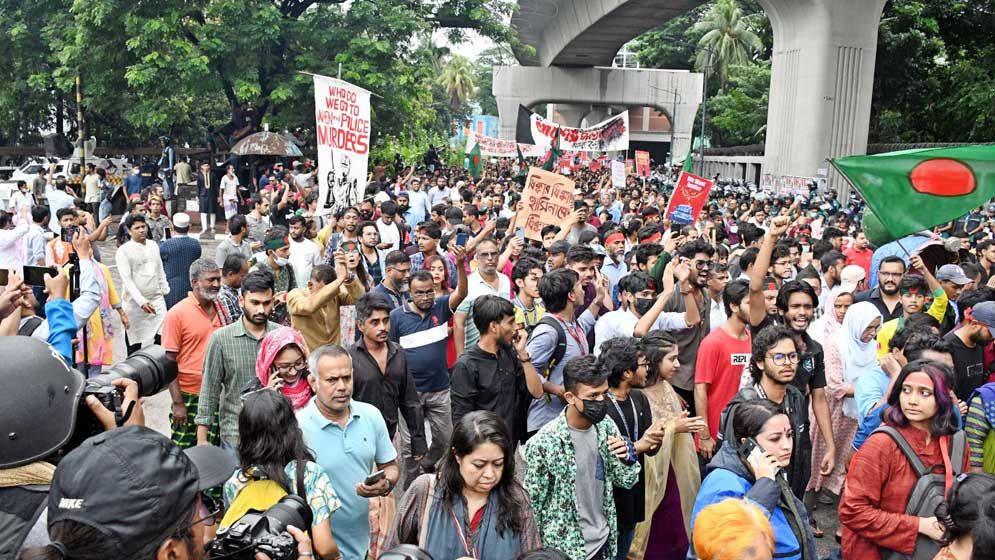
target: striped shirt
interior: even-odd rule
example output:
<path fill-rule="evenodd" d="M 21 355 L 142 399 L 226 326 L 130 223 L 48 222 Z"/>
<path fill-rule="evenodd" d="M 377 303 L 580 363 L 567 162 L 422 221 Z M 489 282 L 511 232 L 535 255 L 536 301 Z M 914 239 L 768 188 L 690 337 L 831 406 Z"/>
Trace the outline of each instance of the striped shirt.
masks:
<path fill-rule="evenodd" d="M 995 384 L 990 384 L 983 386 L 970 398 L 969 407 L 964 426 L 964 430 L 969 444 L 970 454 L 970 467 L 979 469 L 984 467 L 984 442 L 995 427 L 989 422 L 989 412 L 995 413 L 995 410 L 987 410 L 982 393 L 986 391 L 991 391 Z M 995 400 L 989 398 L 988 409 L 995 409 Z"/>
<path fill-rule="evenodd" d="M 436 299 L 431 309 L 424 317 L 408 302 L 390 312 L 390 322 L 389 339 L 404 348 L 409 369 L 419 393 L 434 392 L 449 389 L 449 372 L 447 366 L 448 320 L 453 316 L 449 303 L 451 298 L 447 295 Z"/>
<path fill-rule="evenodd" d="M 212 334 L 206 348 L 198 410 L 195 421 L 196 425 L 208 425 L 215 411 L 219 411 L 221 441 L 234 446 L 238 444 L 238 418 L 241 408 L 241 391 L 248 382 L 256 377 L 255 362 L 262 338 L 255 338 L 245 330 L 244 321 L 240 320 L 230 325 L 219 329 Z M 278 324 L 267 320 L 266 333 L 276 328 Z"/>

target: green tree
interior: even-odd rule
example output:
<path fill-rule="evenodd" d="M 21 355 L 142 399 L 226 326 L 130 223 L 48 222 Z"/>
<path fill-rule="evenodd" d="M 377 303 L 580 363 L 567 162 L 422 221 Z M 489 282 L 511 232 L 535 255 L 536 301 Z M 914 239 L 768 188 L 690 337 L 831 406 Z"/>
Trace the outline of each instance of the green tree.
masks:
<path fill-rule="evenodd" d="M 443 67 L 439 76 L 439 81 L 447 94 L 451 108 L 455 109 L 471 98 L 475 91 L 474 86 L 474 68 L 466 57 L 459 55 L 452 55 Z"/>
<path fill-rule="evenodd" d="M 728 91 L 717 95 L 709 99 L 710 118 L 708 124 L 711 131 L 710 135 L 715 146 L 732 146 L 762 143 L 765 138 L 771 71 L 771 61 L 762 62 L 732 67 L 730 71 Z"/>
<path fill-rule="evenodd" d="M 711 48 L 712 53 L 707 72 L 718 75 L 722 91 L 726 91 L 731 67 L 746 64 L 753 60 L 753 56 L 763 48 L 762 40 L 753 30 L 750 18 L 745 17 L 736 0 L 717 0 L 702 20 L 695 24 L 694 30 L 703 34 L 697 42 L 700 48 L 697 53 L 695 65 L 697 69 L 703 70 L 708 53 L 706 49 Z"/>
<path fill-rule="evenodd" d="M 474 64 L 474 83 L 476 87 L 474 99 L 482 114 L 489 115 L 499 115 L 496 100 L 493 95 L 493 67 L 513 64 L 515 59 L 510 48 L 506 46 L 497 46 L 482 51 Z"/>

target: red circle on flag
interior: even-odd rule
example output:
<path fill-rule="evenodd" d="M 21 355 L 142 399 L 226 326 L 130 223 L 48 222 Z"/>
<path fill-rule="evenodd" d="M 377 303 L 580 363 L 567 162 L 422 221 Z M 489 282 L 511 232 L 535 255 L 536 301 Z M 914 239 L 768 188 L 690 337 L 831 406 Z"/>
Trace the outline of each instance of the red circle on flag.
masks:
<path fill-rule="evenodd" d="M 939 196 L 961 196 L 969 194 L 976 189 L 976 181 L 974 173 L 970 167 L 959 161 L 951 159 L 933 159 L 922 162 L 913 169 L 909 176 L 912 187 L 918 192 Z"/>

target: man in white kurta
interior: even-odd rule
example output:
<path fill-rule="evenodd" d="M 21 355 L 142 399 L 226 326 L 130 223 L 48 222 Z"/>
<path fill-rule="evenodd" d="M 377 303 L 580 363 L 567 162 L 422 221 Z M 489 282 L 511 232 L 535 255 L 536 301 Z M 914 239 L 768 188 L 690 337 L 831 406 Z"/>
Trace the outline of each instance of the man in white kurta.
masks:
<path fill-rule="evenodd" d="M 116 262 L 124 289 L 123 307 L 131 321 L 126 333 L 126 339 L 129 355 L 146 345 L 159 343 L 166 312 L 166 303 L 164 297 L 170 290 L 156 243 L 148 241 L 148 228 L 143 215 L 135 213 L 129 216 L 125 224 L 132 239 L 117 249 Z"/>

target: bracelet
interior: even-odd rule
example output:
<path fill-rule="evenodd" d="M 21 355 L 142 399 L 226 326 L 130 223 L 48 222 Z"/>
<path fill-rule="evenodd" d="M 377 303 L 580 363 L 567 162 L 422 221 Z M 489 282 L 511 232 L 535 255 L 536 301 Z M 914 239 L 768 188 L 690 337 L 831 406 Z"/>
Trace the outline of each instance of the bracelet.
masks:
<path fill-rule="evenodd" d="M 517 357 L 519 362 L 523 363 L 530 362 L 531 362 L 531 356 L 527 354 L 524 358 L 520 356 Z"/>

